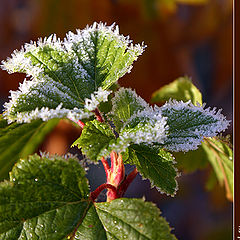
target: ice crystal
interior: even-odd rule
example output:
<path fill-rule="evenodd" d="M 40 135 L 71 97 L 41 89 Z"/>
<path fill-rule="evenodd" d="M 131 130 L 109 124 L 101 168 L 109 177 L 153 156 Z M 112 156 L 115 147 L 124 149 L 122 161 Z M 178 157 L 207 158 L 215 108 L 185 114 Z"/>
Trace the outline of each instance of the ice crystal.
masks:
<path fill-rule="evenodd" d="M 95 91 L 94 94 L 91 94 L 91 99 L 85 99 L 85 108 L 90 111 L 92 111 L 97 108 L 98 104 L 102 102 L 106 102 L 108 99 L 108 95 L 112 92 L 110 91 L 103 90 L 101 87 L 97 90 L 99 91 Z"/>
<path fill-rule="evenodd" d="M 89 118 L 93 113 L 85 111 L 81 109 L 74 108 L 73 110 L 62 108 L 62 103 L 55 109 L 49 109 L 48 107 L 44 107 L 40 109 L 36 108 L 36 109 L 30 112 L 23 112 L 17 113 L 17 122 L 20 123 L 28 123 L 35 119 L 42 119 L 43 121 L 47 121 L 54 118 L 68 118 L 73 121 L 76 122 L 80 119 L 85 118 Z M 8 121 L 10 124 L 12 121 L 10 118 Z M 2 114 L 5 115 L 5 113 Z"/>

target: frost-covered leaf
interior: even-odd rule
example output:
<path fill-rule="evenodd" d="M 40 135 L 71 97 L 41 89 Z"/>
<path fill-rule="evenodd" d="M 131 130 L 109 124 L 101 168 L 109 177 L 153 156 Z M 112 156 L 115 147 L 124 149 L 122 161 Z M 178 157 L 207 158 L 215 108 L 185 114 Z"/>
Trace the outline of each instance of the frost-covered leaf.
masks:
<path fill-rule="evenodd" d="M 185 102 L 189 100 L 195 105 L 197 105 L 197 103 L 202 104 L 202 95 L 201 93 L 191 81 L 188 77 L 180 77 L 174 81 L 169 84 L 164 86 L 158 90 L 153 93 L 151 101 L 154 103 L 167 101 L 171 99 L 181 100 Z"/>
<path fill-rule="evenodd" d="M 41 157 L 34 155 L 22 161 L 15 165 L 10 175 L 10 181 L 0 182 L 0 239 L 4 240 L 8 240 L 12 239 L 17 240 L 24 239 L 28 240 L 33 239 L 44 239 L 61 240 L 67 238 L 83 220 L 87 211 L 91 204 L 88 198 L 88 185 L 85 173 L 79 162 L 74 159 L 70 158 L 68 160 L 58 157 L 50 159 L 46 157 Z"/>
<path fill-rule="evenodd" d="M 33 42 L 27 44 L 19 51 L 14 51 L 12 57 L 3 62 L 2 68 L 8 70 L 9 73 L 18 72 L 22 72 L 31 77 L 31 80 L 26 80 L 20 86 L 19 91 L 11 91 L 11 98 L 10 102 L 5 104 L 5 117 L 10 121 L 28 122 L 33 119 L 40 118 L 46 120 L 56 117 L 67 117 L 76 121 L 76 120 L 89 117 L 91 111 L 95 109 L 100 102 L 106 101 L 110 91 L 107 91 L 116 81 L 126 73 L 130 71 L 132 64 L 143 51 L 145 46 L 133 45 L 128 37 L 121 36 L 117 26 L 107 26 L 101 23 L 95 23 L 91 26 L 83 30 L 77 30 L 76 34 L 69 32 L 63 42 L 54 35 L 48 38 L 40 39 L 37 43 Z"/>
<path fill-rule="evenodd" d="M 115 126 L 118 131 L 122 128 L 125 122 L 129 120 L 130 116 L 131 117 L 139 111 L 146 110 L 144 109 L 149 108 L 149 106 L 141 97 L 136 94 L 136 92 L 128 88 L 120 88 L 115 94 L 114 98 L 112 100 L 112 111 L 109 115 Z"/>
<path fill-rule="evenodd" d="M 226 194 L 227 198 L 232 201 L 233 199 L 233 155 L 232 150 L 225 142 L 218 138 L 207 138 L 202 146 L 205 151 L 207 155 L 207 159 L 210 163 L 212 166 L 216 176 L 221 186 L 225 186 Z"/>
<path fill-rule="evenodd" d="M 116 142 L 109 145 L 110 149 L 119 152 L 124 151 L 132 144 L 142 144 L 140 143 L 152 144 L 156 142 L 160 144 L 163 144 L 166 137 L 166 131 L 168 128 L 166 125 L 167 122 L 165 117 L 162 116 L 160 111 L 155 111 L 151 108 L 149 106 L 146 110 L 140 111 L 132 115 L 124 124 L 121 130 L 120 129 L 119 137 Z"/>
<path fill-rule="evenodd" d="M 211 108 L 204 109 L 204 105 L 202 106 L 194 106 L 190 101 L 188 102 L 177 101 L 173 100 L 168 102 L 158 109 L 163 116 L 167 118 L 167 124 L 169 127 L 168 131 L 168 135 L 163 145 L 165 148 L 171 151 L 184 151 L 195 150 L 202 142 L 204 137 L 214 137 L 219 133 L 223 131 L 228 127 L 229 123 L 224 116 L 220 113 L 221 109 L 216 112 L 216 108 L 210 109 Z"/>
<path fill-rule="evenodd" d="M 1 114 L 0 117 L 0 180 L 5 179 L 3 178 L 8 178 L 8 173 L 11 169 L 14 164 L 18 159 L 22 157 L 26 157 L 34 152 L 42 142 L 44 138 L 57 124 L 59 120 L 57 119 L 53 119 L 47 122 L 43 122 L 40 120 L 35 120 L 30 123 L 22 124 L 13 123 L 8 126 L 7 120 L 3 119 Z"/>
<path fill-rule="evenodd" d="M 108 124 L 99 122 L 96 120 L 94 120 L 92 121 L 87 122 L 82 131 L 81 136 L 71 145 L 73 146 L 77 146 L 81 149 L 82 153 L 86 155 L 89 159 L 94 160 L 100 160 L 102 156 L 104 156 L 108 153 L 107 149 L 111 141 L 114 141 L 115 137 Z"/>
<path fill-rule="evenodd" d="M 117 199 L 110 202 L 100 203 L 95 204 L 98 215 L 103 225 L 106 232 L 107 238 L 105 239 L 138 240 L 140 239 L 145 240 L 176 240 L 175 236 L 171 234 L 171 230 L 168 224 L 164 218 L 160 216 L 160 212 L 158 208 L 151 203 L 142 201 L 141 199 Z"/>
<path fill-rule="evenodd" d="M 142 145 L 132 145 L 128 148 L 127 153 L 127 159 L 125 159 L 125 163 L 128 163 L 132 165 L 136 165 L 137 169 L 144 179 L 145 178 L 150 180 L 152 187 L 156 187 L 160 191 L 173 196 L 176 192 L 177 188 L 177 183 L 175 179 L 177 175 L 176 169 L 174 167 L 174 163 L 172 155 L 162 149 L 152 147 L 141 144 Z"/>

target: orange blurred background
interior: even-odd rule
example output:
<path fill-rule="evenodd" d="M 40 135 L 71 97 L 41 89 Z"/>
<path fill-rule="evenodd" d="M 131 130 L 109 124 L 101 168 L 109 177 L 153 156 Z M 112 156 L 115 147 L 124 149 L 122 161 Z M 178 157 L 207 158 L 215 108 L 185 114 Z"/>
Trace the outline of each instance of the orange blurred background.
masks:
<path fill-rule="evenodd" d="M 124 76 L 120 81 L 121 86 L 134 88 L 145 100 L 149 101 L 152 93 L 164 85 L 181 76 L 187 75 L 192 78 L 193 83 L 201 90 L 205 102 L 210 106 L 216 106 L 223 109 L 223 113 L 228 119 L 232 119 L 232 8 L 232 0 L 117 0 L 5 0 L 1 0 L 0 9 L 0 60 L 8 58 L 14 49 L 18 49 L 26 42 L 55 33 L 63 39 L 67 31 L 73 31 L 77 28 L 81 29 L 97 20 L 111 24 L 115 22 L 119 25 L 121 34 L 130 35 L 135 44 L 143 42 L 148 46 L 144 54 L 135 62 L 131 73 Z M 156 202 L 161 209 L 165 209 L 164 214 L 175 228 L 175 232 L 178 238 L 188 240 L 231 239 L 231 204 L 225 201 L 224 192 L 218 189 L 212 194 L 205 193 L 202 184 L 206 175 L 202 173 L 197 173 L 192 176 L 185 176 L 180 179 L 180 189 L 175 201 L 161 195 L 155 190 L 148 190 L 148 192 L 137 195 L 136 191 L 141 191 L 136 183 L 129 191 L 129 195 L 140 196 L 146 194 L 149 200 Z M 62 154 L 67 152 L 71 143 L 79 136 L 80 131 L 62 121 L 43 144 L 41 149 L 56 153 Z M 6 101 L 10 90 L 16 90 L 24 78 L 24 74 L 16 74 L 10 75 L 0 70 L 0 105 Z M 193 195 L 196 184 L 200 190 Z M 195 180 L 193 184 L 188 183 L 187 179 Z M 202 201 L 210 201 L 209 205 L 204 205 Z M 231 126 L 227 133 L 233 132 Z M 202 206 L 198 211 L 198 206 Z"/>

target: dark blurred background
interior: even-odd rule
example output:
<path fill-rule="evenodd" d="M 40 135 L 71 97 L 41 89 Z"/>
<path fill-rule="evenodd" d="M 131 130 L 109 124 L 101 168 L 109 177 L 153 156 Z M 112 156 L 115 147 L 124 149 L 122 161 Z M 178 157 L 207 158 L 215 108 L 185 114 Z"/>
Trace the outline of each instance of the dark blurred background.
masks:
<path fill-rule="evenodd" d="M 121 34 L 128 35 L 137 43 L 144 41 L 148 47 L 145 52 L 134 65 L 131 73 L 123 77 L 120 81 L 121 86 L 134 88 L 145 100 L 149 101 L 152 93 L 164 85 L 181 76 L 188 75 L 203 94 L 203 100 L 210 106 L 216 106 L 223 109 L 223 113 L 231 120 L 232 114 L 232 0 L 100 0 L 0 0 L 0 60 L 5 59 L 11 54 L 14 49 L 18 49 L 26 42 L 55 33 L 63 39 L 66 32 L 84 28 L 96 21 L 101 21 L 110 24 L 114 22 L 119 25 Z M 148 200 L 154 202 L 162 211 L 164 216 L 174 228 L 174 232 L 179 240 L 232 240 L 232 204 L 226 200 L 223 188 L 217 187 L 211 192 L 207 192 L 204 186 L 208 173 L 207 171 L 200 171 L 193 174 L 183 175 L 178 178 L 179 188 L 177 195 L 173 198 L 160 194 L 155 189 L 151 189 L 148 181 L 144 181 L 138 176 L 127 192 L 128 197 L 144 197 Z M 40 149 L 55 153 L 62 154 L 68 152 L 71 144 L 79 135 L 80 131 L 62 121 L 42 145 Z M 9 90 L 17 90 L 19 82 L 23 81 L 25 75 L 19 74 L 10 75 L 0 70 L 0 105 L 8 100 Z M 104 180 L 102 166 L 90 166 L 89 179 L 93 189 Z M 226 132 L 231 134 L 232 126 Z M 100 174 L 93 173 L 96 168 Z"/>

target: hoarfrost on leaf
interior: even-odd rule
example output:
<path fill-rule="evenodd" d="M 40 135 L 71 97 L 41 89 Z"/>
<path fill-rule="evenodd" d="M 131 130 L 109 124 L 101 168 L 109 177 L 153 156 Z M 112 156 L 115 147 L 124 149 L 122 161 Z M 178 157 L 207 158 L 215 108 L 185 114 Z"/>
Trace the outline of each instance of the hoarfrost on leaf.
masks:
<path fill-rule="evenodd" d="M 112 92 L 110 91 L 103 90 L 101 87 L 97 90 L 99 91 L 95 91 L 94 94 L 91 94 L 91 99 L 85 99 L 85 108 L 90 111 L 92 111 L 96 109 L 99 104 L 99 103 L 108 101 L 108 95 Z"/>
<path fill-rule="evenodd" d="M 230 121 L 226 120 L 225 116 L 221 114 L 221 109 L 216 112 L 216 108 L 211 109 L 209 108 L 204 109 L 205 104 L 196 106 L 191 103 L 191 101 L 186 102 L 173 100 L 171 100 L 165 104 L 161 107 L 156 109 L 161 112 L 163 116 L 167 118 L 167 124 L 169 127 L 169 133 L 163 145 L 167 149 L 171 151 L 185 151 L 193 150 L 197 149 L 202 142 L 204 137 L 211 137 L 215 136 L 219 133 L 226 130 L 230 123 Z"/>
<path fill-rule="evenodd" d="M 122 129 L 119 134 L 119 139 L 117 143 L 112 147 L 119 151 L 124 151 L 131 144 L 138 144 L 145 143 L 150 145 L 156 142 L 160 144 L 163 144 L 167 135 L 168 128 L 166 118 L 162 116 L 161 112 L 154 111 L 154 109 L 149 107 L 147 110 L 139 111 L 130 117 L 128 121 L 124 125 Z"/>
<path fill-rule="evenodd" d="M 17 91 L 11 91 L 10 101 L 4 105 L 5 107 L 4 117 L 10 122 L 18 120 L 18 122 L 29 122 L 34 119 L 41 118 L 45 121 L 51 118 L 51 114 L 57 115 L 57 117 L 67 117 L 71 116 L 80 119 L 88 117 L 86 112 L 94 110 L 100 102 L 107 101 L 107 97 L 111 91 L 107 90 L 121 77 L 131 69 L 133 63 L 144 50 L 145 46 L 137 44 L 133 45 L 130 39 L 119 34 L 118 26 L 113 25 L 109 26 L 102 23 L 95 23 L 83 30 L 77 30 L 76 34 L 69 32 L 63 42 L 55 35 L 24 45 L 20 51 L 15 50 L 10 58 L 2 62 L 2 69 L 7 70 L 9 73 L 20 72 L 26 73 L 29 79 L 24 80 Z"/>
<path fill-rule="evenodd" d="M 114 98 L 112 100 L 112 110 L 109 114 L 109 116 L 114 123 L 115 126 L 117 130 L 120 130 L 123 126 L 124 122 L 128 121 L 130 117 L 139 111 L 142 110 L 148 109 L 149 107 L 148 103 L 138 95 L 137 95 L 135 91 L 130 89 L 131 88 L 120 88 L 115 94 Z"/>

